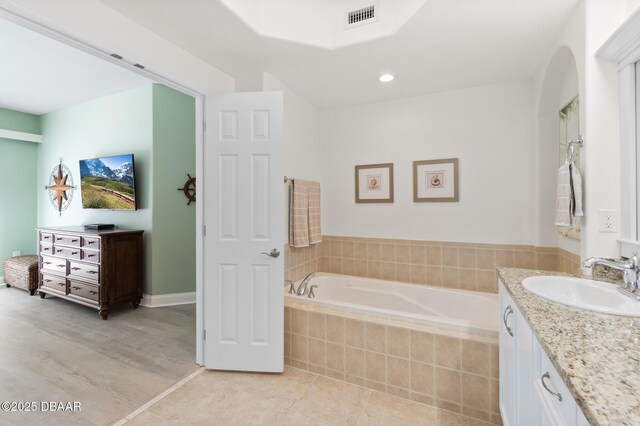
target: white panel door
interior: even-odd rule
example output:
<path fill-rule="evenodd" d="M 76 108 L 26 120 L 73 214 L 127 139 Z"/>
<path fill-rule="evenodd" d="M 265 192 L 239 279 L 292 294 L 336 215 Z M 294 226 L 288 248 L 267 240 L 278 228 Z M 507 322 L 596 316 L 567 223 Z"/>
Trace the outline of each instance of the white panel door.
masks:
<path fill-rule="evenodd" d="M 207 97 L 205 105 L 207 128 L 204 147 L 205 153 L 204 184 L 205 262 L 204 309 L 206 338 L 204 344 L 205 367 L 213 369 L 274 372 L 282 372 L 284 360 L 284 295 L 283 291 L 284 275 L 283 254 L 278 254 L 283 248 L 285 231 L 284 226 L 283 141 L 282 137 L 283 101 L 281 93 L 259 92 L 255 93 L 233 93 Z"/>

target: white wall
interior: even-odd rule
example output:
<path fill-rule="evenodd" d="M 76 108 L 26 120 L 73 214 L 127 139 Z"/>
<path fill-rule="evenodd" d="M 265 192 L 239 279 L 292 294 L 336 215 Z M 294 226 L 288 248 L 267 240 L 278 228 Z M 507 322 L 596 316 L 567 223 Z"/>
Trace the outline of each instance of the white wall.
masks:
<path fill-rule="evenodd" d="M 323 170 L 324 234 L 338 235 L 491 243 L 532 244 L 534 235 L 533 222 L 534 197 L 533 192 L 534 159 L 533 132 L 533 100 L 531 80 L 511 82 L 327 111 L 323 112 Z M 412 196 L 412 161 L 445 158 L 458 157 L 460 161 L 460 203 L 414 203 Z M 354 200 L 354 165 L 393 162 L 395 171 L 395 202 L 391 204 L 356 204 Z"/>
<path fill-rule="evenodd" d="M 313 180 L 322 182 L 322 117 L 319 109 L 268 73 L 264 72 L 262 76 L 262 90 L 267 91 L 283 91 L 284 107 L 284 127 L 283 131 L 284 147 L 284 175 L 293 179 Z M 283 184 L 285 195 L 285 234 L 284 241 L 288 241 L 289 223 L 289 184 Z M 322 215 L 326 214 L 327 210 L 323 201 Z"/>
<path fill-rule="evenodd" d="M 322 176 L 322 117 L 319 109 L 268 73 L 263 73 L 263 91 L 282 91 L 284 99 L 284 174 L 291 178 L 321 181 Z"/>

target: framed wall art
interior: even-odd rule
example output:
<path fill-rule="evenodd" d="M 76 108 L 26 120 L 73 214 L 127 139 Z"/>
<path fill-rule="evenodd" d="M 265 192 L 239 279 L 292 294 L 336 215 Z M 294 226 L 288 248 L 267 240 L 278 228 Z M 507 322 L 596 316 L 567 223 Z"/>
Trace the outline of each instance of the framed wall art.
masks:
<path fill-rule="evenodd" d="M 394 197 L 393 163 L 361 165 L 355 166 L 355 185 L 356 203 L 393 203 Z"/>
<path fill-rule="evenodd" d="M 459 202 L 458 165 L 458 158 L 445 159 L 418 161 L 413 161 L 413 186 L 414 202 Z"/>

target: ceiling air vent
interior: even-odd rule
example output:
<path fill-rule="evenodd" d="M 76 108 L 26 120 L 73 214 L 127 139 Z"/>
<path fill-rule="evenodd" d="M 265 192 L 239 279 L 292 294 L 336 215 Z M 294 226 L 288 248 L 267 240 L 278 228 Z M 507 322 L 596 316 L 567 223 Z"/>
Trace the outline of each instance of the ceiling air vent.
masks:
<path fill-rule="evenodd" d="M 347 12 L 346 27 L 349 28 L 365 24 L 376 21 L 375 5 L 371 5 L 359 9 Z"/>

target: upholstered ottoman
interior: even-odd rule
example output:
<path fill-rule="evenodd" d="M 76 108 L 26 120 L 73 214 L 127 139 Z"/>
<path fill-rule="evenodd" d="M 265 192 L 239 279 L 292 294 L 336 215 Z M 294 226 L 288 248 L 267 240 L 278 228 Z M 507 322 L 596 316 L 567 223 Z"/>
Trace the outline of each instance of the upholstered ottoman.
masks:
<path fill-rule="evenodd" d="M 29 291 L 31 295 L 34 295 L 38 287 L 38 256 L 34 255 L 26 255 L 24 256 L 18 256 L 10 258 L 4 261 L 4 281 L 7 287 L 17 287 Z"/>

